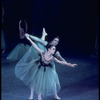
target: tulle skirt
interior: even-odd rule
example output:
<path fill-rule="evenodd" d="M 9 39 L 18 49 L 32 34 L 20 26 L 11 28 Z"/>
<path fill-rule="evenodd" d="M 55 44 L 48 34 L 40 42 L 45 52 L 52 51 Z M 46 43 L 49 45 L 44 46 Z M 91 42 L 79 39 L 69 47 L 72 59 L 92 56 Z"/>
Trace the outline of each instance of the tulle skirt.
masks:
<path fill-rule="evenodd" d="M 19 60 L 23 57 L 30 47 L 29 45 L 21 43 L 19 43 L 10 53 L 7 57 L 6 59 L 13 61 L 15 61 Z"/>
<path fill-rule="evenodd" d="M 46 70 L 44 73 L 44 66 L 42 66 L 39 68 L 38 68 L 40 64 L 40 62 L 38 63 L 35 62 L 39 59 L 35 59 L 37 60 L 32 61 L 28 64 L 24 64 L 24 63 L 20 65 L 21 64 L 17 64 L 15 68 L 15 73 L 16 77 L 23 81 L 25 84 L 29 86 L 29 88 L 34 87 L 34 90 L 36 94 L 40 94 L 41 93 L 43 95 L 53 95 L 54 87 L 56 84 L 57 93 L 60 89 L 60 85 L 58 76 L 55 70 L 55 68 L 54 64 L 52 64 L 52 68 L 48 66 L 47 68 L 46 66 Z"/>
<path fill-rule="evenodd" d="M 52 95 L 55 93 L 53 93 L 55 85 L 56 85 L 56 87 L 57 93 L 60 89 L 60 85 L 58 75 L 56 72 L 55 66 L 54 62 L 51 62 L 51 66 L 48 65 L 48 67 L 46 67 L 46 71 L 44 73 L 44 67 L 45 66 L 41 65 L 40 61 L 38 60 L 40 60 L 40 56 L 35 48 L 31 46 L 29 50 L 27 52 L 17 64 L 16 63 L 15 69 L 15 73 L 16 77 L 23 81 L 25 84 L 29 86 L 29 88 L 33 87 L 36 94 L 40 94 L 50 96 L 48 95 Z M 40 44 L 37 44 L 39 48 L 46 50 L 46 48 Z M 38 63 L 35 62 L 39 61 Z M 39 69 L 40 64 L 41 66 Z"/>

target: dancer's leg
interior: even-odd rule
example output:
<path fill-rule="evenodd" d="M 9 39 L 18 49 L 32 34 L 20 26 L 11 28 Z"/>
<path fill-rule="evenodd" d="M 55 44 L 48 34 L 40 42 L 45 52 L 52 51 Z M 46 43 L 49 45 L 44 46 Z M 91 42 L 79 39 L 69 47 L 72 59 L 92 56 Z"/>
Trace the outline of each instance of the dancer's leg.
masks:
<path fill-rule="evenodd" d="M 41 94 L 38 95 L 38 100 L 42 100 Z"/>
<path fill-rule="evenodd" d="M 45 41 L 45 36 L 46 38 L 47 34 L 45 31 L 45 28 L 43 28 L 42 35 L 41 39 L 44 41 Z"/>
<path fill-rule="evenodd" d="M 60 100 L 61 98 L 57 95 L 56 84 L 54 84 L 54 98 Z"/>
<path fill-rule="evenodd" d="M 46 44 L 47 46 L 47 41 L 45 41 L 35 36 L 31 35 L 28 36 L 32 39 L 32 40 L 40 43 L 45 46 Z"/>
<path fill-rule="evenodd" d="M 34 89 L 35 88 L 31 87 L 31 91 L 29 99 L 33 99 L 34 93 Z"/>

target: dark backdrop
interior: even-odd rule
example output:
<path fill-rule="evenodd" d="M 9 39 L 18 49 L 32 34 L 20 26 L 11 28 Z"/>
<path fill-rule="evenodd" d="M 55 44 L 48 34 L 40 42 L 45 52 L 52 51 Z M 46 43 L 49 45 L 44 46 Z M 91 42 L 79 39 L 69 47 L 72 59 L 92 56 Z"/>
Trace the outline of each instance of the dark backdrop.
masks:
<path fill-rule="evenodd" d="M 58 46 L 59 51 L 60 51 L 63 56 L 71 55 L 84 54 L 90 54 L 93 52 L 95 45 L 96 36 L 97 32 L 97 26 L 98 6 L 98 1 L 96 0 L 2 0 L 2 4 L 4 5 L 5 11 L 4 22 L 5 28 L 6 42 L 7 40 L 8 49 L 10 49 L 12 43 L 12 48 L 19 43 L 19 36 L 18 27 L 18 23 L 20 19 L 26 19 L 28 23 L 28 33 L 33 34 L 39 37 L 41 36 L 42 32 L 42 28 L 45 27 L 47 34 L 48 32 L 47 40 L 50 41 L 50 39 L 58 35 L 59 37 L 60 35 L 60 42 Z M 10 43 L 10 47 L 9 45 Z"/>

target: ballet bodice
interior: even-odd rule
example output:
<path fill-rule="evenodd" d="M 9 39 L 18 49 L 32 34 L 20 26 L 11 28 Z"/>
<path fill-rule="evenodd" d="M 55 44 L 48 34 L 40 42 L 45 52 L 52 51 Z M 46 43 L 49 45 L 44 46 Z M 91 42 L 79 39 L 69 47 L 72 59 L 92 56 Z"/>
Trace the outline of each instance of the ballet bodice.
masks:
<path fill-rule="evenodd" d="M 47 65 L 51 63 L 52 60 L 53 62 L 53 56 L 51 59 L 47 60 L 45 57 L 45 52 L 42 52 L 41 55 L 41 61 L 45 64 Z"/>

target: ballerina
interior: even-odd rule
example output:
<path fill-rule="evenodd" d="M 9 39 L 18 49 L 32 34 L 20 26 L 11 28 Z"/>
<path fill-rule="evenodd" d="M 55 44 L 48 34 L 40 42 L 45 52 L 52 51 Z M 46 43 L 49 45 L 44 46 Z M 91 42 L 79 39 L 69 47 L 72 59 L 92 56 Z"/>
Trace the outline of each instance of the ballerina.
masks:
<path fill-rule="evenodd" d="M 32 59 L 29 63 L 29 59 L 27 58 L 26 58 L 28 62 L 24 62 L 24 57 L 28 57 L 27 56 L 23 56 L 23 58 L 19 61 L 15 67 L 15 73 L 16 77 L 23 81 L 26 85 L 28 85 L 31 90 L 31 94 L 30 95 L 29 100 L 33 100 L 34 95 L 34 91 L 38 96 L 38 100 L 42 100 L 41 94 L 42 95 L 48 96 L 50 95 L 54 95 L 55 100 L 56 99 L 60 99 L 60 98 L 57 94 L 58 91 L 59 93 L 60 87 L 61 89 L 59 80 L 58 75 L 55 69 L 55 65 L 54 62 L 56 62 L 60 64 L 65 65 L 72 67 L 78 66 L 76 65 L 78 64 L 73 64 L 65 62 L 66 61 L 61 61 L 56 58 L 53 56 L 56 50 L 56 47 L 53 45 L 49 45 L 47 49 L 47 51 L 45 51 L 39 48 L 29 37 L 30 36 L 26 36 L 26 37 L 30 42 L 35 49 L 37 52 L 38 50 L 37 56 L 36 54 L 37 58 L 36 59 Z"/>
<path fill-rule="evenodd" d="M 27 52 L 30 47 L 30 45 L 26 39 L 25 36 L 26 31 L 27 33 L 28 27 L 26 20 L 25 19 L 23 24 L 22 24 L 22 20 L 20 20 L 19 23 L 19 35 L 20 39 L 19 43 L 10 53 L 7 57 L 6 59 L 13 61 L 17 61 L 21 59 L 26 52 Z M 23 26 L 22 28 L 21 23 Z"/>

